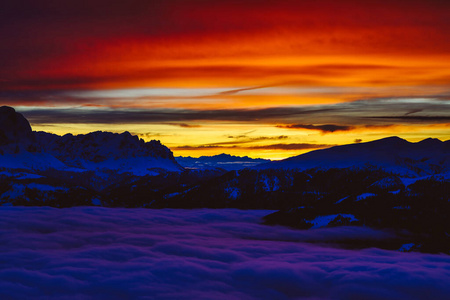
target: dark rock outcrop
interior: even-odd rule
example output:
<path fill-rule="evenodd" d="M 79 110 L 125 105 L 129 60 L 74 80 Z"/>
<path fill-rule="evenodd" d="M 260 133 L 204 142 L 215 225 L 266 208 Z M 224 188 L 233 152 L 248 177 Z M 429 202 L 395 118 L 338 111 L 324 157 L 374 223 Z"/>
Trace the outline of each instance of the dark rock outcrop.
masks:
<path fill-rule="evenodd" d="M 14 108 L 6 106 L 2 106 L 0 109 L 0 145 L 5 145 L 13 143 L 17 143 L 23 141 L 31 141 L 33 138 L 33 133 L 30 125 L 26 118 L 21 114 L 16 112 Z"/>

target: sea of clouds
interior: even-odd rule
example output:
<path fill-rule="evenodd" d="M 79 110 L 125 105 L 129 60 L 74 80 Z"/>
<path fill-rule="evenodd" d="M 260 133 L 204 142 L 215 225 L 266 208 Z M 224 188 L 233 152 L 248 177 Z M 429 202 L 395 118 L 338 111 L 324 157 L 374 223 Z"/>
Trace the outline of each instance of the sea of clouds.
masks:
<path fill-rule="evenodd" d="M 316 229 L 304 231 L 261 225 L 261 218 L 271 211 L 213 210 L 209 209 L 183 210 L 116 209 L 93 207 L 82 207 L 63 209 L 48 208 L 0 207 L 0 299 L 235 299 L 447 299 L 450 294 L 450 256 L 400 252 L 375 249 L 353 250 L 336 249 L 328 245 L 327 241 L 364 238 L 383 239 L 388 233 L 362 228 L 349 227 Z"/>

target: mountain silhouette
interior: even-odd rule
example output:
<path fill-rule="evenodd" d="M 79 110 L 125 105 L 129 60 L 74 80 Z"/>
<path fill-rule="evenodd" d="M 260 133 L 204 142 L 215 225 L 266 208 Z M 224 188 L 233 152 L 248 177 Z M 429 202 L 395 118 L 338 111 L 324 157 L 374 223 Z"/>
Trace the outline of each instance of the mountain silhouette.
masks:
<path fill-rule="evenodd" d="M 83 135 L 76 135 L 68 134 L 61 136 L 44 132 L 33 132 L 29 123 L 25 117 L 10 107 L 2 106 L 0 110 L 0 167 L 11 169 L 35 169 L 39 170 L 52 169 L 82 172 L 96 170 L 114 170 L 121 173 L 128 172 L 138 175 L 158 174 L 159 170 L 178 172 L 184 170 L 175 160 L 172 152 L 158 141 L 154 140 L 147 142 L 127 132 L 119 134 L 115 133 L 98 131 Z"/>
<path fill-rule="evenodd" d="M 450 141 L 443 142 L 437 139 L 426 139 L 420 142 L 412 143 L 398 137 L 389 137 L 382 139 L 369 142 L 337 146 L 326 149 L 317 150 L 283 160 L 268 163 L 256 166 L 255 169 L 296 169 L 300 170 L 315 169 L 346 168 L 362 168 L 371 167 L 380 168 L 393 173 L 416 177 L 450 172 Z"/>

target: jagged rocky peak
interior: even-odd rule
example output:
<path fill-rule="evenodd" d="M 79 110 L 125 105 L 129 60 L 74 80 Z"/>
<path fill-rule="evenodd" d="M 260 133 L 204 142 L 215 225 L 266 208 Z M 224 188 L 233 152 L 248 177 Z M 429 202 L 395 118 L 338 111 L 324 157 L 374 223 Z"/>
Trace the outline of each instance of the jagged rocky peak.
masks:
<path fill-rule="evenodd" d="M 30 141 L 33 137 L 33 133 L 30 125 L 26 118 L 21 114 L 16 112 L 14 108 L 6 106 L 2 106 L 0 109 L 0 145 L 4 145 L 12 143 L 16 143 L 22 141 Z"/>
<path fill-rule="evenodd" d="M 163 172 L 177 172 L 185 170 L 175 160 L 172 152 L 158 141 L 147 142 L 127 132 L 121 133 L 102 132 L 98 131 L 86 134 L 77 135 L 67 134 L 63 136 L 44 132 L 33 132 L 29 123 L 23 116 L 10 107 L 0 107 L 0 168 L 12 169 L 53 170 L 70 170 L 75 172 L 94 171 L 112 171 L 118 174 L 125 173 L 131 173 L 138 176 L 153 175 Z"/>
<path fill-rule="evenodd" d="M 67 134 L 62 137 L 42 132 L 36 134 L 40 145 L 45 151 L 51 153 L 60 159 L 65 158 L 82 158 L 90 161 L 99 162 L 108 159 L 115 159 L 129 157 L 152 157 L 169 159 L 174 161 L 173 153 L 165 146 L 158 141 L 154 140 L 147 142 L 127 132 L 120 133 L 97 131 L 86 134 L 75 135 Z"/>

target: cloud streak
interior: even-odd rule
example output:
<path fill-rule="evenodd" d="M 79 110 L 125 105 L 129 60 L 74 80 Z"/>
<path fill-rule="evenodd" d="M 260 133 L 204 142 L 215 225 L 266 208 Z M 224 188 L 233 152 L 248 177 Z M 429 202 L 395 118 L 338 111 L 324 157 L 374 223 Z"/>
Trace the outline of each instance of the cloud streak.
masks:
<path fill-rule="evenodd" d="M 90 123 L 94 124 L 107 123 L 147 123 L 185 121 L 206 121 L 210 120 L 215 121 L 247 121 L 272 120 L 294 116 L 325 112 L 331 108 L 322 109 L 322 108 L 315 109 L 299 107 L 295 108 L 279 107 L 274 108 L 252 109 L 227 109 L 205 110 L 179 109 L 143 109 L 139 110 L 103 109 L 85 109 L 81 108 L 75 109 L 49 109 L 29 110 L 26 108 L 19 110 L 33 123 L 39 124 L 46 123 L 62 123 Z"/>
<path fill-rule="evenodd" d="M 197 124 L 180 123 L 166 123 L 166 124 L 180 127 L 185 128 L 198 128 L 202 126 Z"/>
<path fill-rule="evenodd" d="M 328 124 L 323 125 L 301 124 L 290 124 L 288 125 L 277 125 L 277 127 L 281 128 L 296 129 L 300 129 L 317 130 L 321 131 L 323 133 L 332 133 L 338 131 L 349 131 L 355 128 L 351 126 L 338 125 Z"/>
<path fill-rule="evenodd" d="M 297 143 L 290 143 L 288 144 L 271 144 L 267 145 L 255 146 L 248 147 L 248 149 L 259 150 L 302 150 L 317 149 L 328 148 L 337 145 L 321 144 Z"/>
<path fill-rule="evenodd" d="M 243 135 L 239 136 L 235 136 L 237 137 L 232 136 L 228 136 L 228 138 L 235 139 L 231 141 L 212 143 L 207 146 L 221 146 L 232 145 L 245 144 L 264 141 L 283 140 L 287 139 L 290 137 L 284 135 L 271 137 L 265 136 L 253 137 L 249 137 L 246 135 Z"/>
<path fill-rule="evenodd" d="M 187 145 L 174 147 L 171 149 L 178 150 L 194 150 L 217 149 L 229 149 L 252 150 L 304 150 L 317 149 L 328 148 L 337 145 L 324 144 L 302 143 L 283 143 L 260 145 L 252 145 L 246 146 L 241 144 L 250 143 L 254 141 L 248 141 L 244 143 L 236 142 L 230 142 L 211 144 L 202 145 L 194 146 Z"/>

